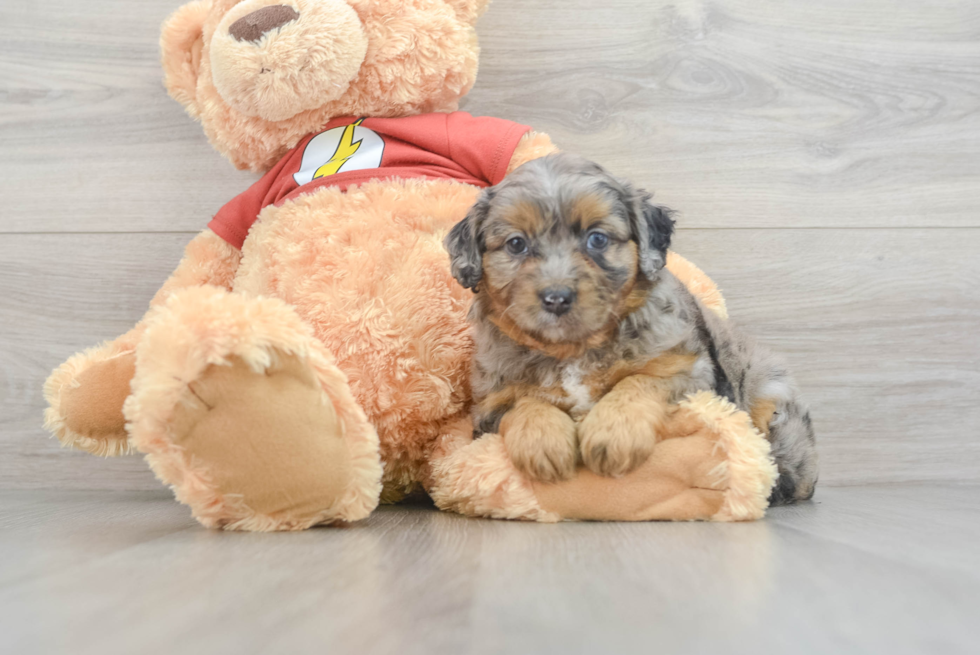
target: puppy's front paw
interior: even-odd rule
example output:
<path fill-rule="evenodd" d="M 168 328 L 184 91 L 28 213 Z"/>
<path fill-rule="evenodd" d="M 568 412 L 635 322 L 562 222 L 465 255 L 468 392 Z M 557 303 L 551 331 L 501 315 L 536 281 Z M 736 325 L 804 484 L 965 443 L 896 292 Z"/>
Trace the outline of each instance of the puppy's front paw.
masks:
<path fill-rule="evenodd" d="M 546 482 L 553 482 L 569 478 L 575 471 L 577 460 L 576 431 L 574 421 L 566 414 L 552 405 L 532 399 L 523 399 L 502 418 L 500 425 L 500 433 L 513 463 L 522 472 L 534 479 Z"/>
<path fill-rule="evenodd" d="M 608 395 L 594 407 L 578 426 L 583 463 L 592 471 L 603 476 L 620 477 L 630 472 L 647 460 L 656 444 L 659 425 L 658 414 L 644 411 L 638 407 L 625 407 L 622 403 L 610 402 Z"/>

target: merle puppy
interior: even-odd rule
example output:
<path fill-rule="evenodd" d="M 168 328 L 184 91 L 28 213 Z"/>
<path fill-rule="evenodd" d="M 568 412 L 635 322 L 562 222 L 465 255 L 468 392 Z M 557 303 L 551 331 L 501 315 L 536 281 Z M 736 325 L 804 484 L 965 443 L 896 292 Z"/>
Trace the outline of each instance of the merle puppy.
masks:
<path fill-rule="evenodd" d="M 454 278 L 477 294 L 470 314 L 477 347 L 473 377 L 477 433 L 500 432 L 515 466 L 536 479 L 551 481 L 570 477 L 579 460 L 597 474 L 620 477 L 644 462 L 665 427 L 672 405 L 689 393 L 711 389 L 744 410 L 770 442 L 780 475 L 769 504 L 782 504 L 812 497 L 818 474 L 814 434 L 807 409 L 786 369 L 771 355 L 705 307 L 664 267 L 674 223 L 666 209 L 651 204 L 649 195 L 612 176 L 596 164 L 570 154 L 555 154 L 524 164 L 500 184 L 485 191 L 463 221 L 446 238 Z"/>

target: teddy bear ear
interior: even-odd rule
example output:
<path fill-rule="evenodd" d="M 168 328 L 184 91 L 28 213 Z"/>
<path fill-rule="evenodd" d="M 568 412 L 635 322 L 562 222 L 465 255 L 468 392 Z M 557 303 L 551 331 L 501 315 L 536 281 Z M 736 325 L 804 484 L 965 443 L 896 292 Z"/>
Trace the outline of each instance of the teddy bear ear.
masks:
<path fill-rule="evenodd" d="M 447 2 L 455 11 L 460 18 L 465 21 L 471 23 L 475 23 L 476 19 L 486 10 L 490 3 L 490 0 L 447 0 Z"/>
<path fill-rule="evenodd" d="M 203 26 L 211 9 L 211 0 L 196 0 L 181 7 L 168 18 L 163 25 L 161 36 L 161 55 L 164 72 L 164 83 L 170 95 L 194 115 L 197 111 L 196 89 L 203 44 Z"/>

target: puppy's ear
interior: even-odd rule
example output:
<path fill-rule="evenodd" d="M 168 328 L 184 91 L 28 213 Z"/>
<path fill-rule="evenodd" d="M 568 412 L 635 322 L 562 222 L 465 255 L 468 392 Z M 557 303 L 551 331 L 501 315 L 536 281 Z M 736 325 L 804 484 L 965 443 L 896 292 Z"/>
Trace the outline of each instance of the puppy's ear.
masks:
<path fill-rule="evenodd" d="M 629 202 L 631 227 L 638 246 L 639 269 L 649 280 L 666 264 L 666 254 L 671 242 L 675 221 L 671 218 L 672 210 L 651 203 L 651 194 L 645 191 L 635 189 L 629 183 L 624 183 Z"/>
<path fill-rule="evenodd" d="M 482 263 L 483 247 L 480 235 L 483 223 L 488 213 L 493 193 L 492 189 L 487 189 L 481 195 L 462 221 L 453 228 L 444 240 L 444 245 L 450 256 L 452 276 L 464 287 L 476 292 L 476 288 L 482 277 Z"/>

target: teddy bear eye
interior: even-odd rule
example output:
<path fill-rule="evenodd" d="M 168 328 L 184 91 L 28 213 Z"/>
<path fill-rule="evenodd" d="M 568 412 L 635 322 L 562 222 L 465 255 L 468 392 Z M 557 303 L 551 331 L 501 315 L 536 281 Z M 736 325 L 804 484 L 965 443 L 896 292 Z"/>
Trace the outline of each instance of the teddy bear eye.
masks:
<path fill-rule="evenodd" d="M 599 251 L 603 250 L 609 245 L 609 237 L 605 234 L 601 232 L 593 232 L 588 235 L 586 243 L 588 248 L 592 250 Z"/>
<path fill-rule="evenodd" d="M 506 248 L 512 255 L 519 255 L 527 252 L 527 242 L 522 236 L 514 236 L 506 241 Z"/>

